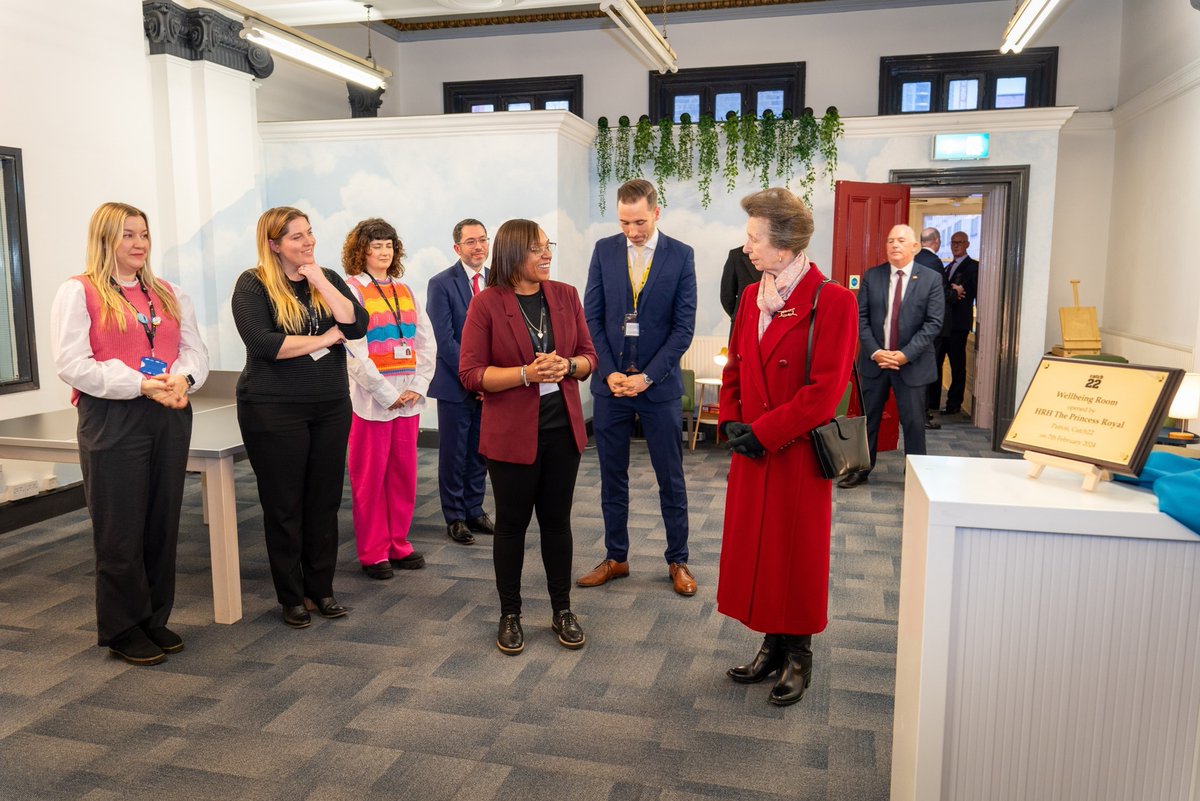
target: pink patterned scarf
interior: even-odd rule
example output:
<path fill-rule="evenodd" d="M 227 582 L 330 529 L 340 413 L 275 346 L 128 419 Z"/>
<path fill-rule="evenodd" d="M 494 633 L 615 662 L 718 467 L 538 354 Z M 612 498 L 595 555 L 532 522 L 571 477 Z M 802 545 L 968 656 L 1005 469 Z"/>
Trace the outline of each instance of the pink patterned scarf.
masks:
<path fill-rule="evenodd" d="M 766 329 L 776 313 L 782 309 L 791 293 L 808 271 L 810 265 L 804 252 L 800 252 L 793 261 L 776 276 L 763 272 L 759 287 L 757 302 L 760 312 L 758 335 L 760 341 Z"/>

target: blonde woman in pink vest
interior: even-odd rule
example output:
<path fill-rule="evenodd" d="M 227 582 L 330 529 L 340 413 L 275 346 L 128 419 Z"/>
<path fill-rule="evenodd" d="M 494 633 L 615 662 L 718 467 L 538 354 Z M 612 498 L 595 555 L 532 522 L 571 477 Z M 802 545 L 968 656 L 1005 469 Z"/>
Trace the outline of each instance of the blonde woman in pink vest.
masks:
<path fill-rule="evenodd" d="M 149 263 L 151 242 L 145 213 L 127 204 L 108 202 L 96 209 L 89 224 L 85 272 L 67 281 L 56 294 L 51 313 L 52 344 L 57 375 L 72 387 L 72 402 L 78 409 L 78 443 L 86 500 L 92 520 L 96 560 L 98 644 L 133 665 L 153 665 L 184 649 L 183 639 L 166 627 L 174 602 L 176 550 L 183 488 L 192 424 L 188 394 L 202 384 L 208 375 L 208 354 L 200 335 L 191 301 L 180 288 L 154 276 Z"/>
<path fill-rule="evenodd" d="M 357 552 L 360 563 L 369 577 L 382 580 L 393 578 L 393 569 L 420 569 L 426 562 L 408 540 L 416 494 L 419 419 L 435 369 L 436 345 L 429 319 L 402 278 L 404 248 L 393 226 L 376 217 L 358 223 L 345 239 L 342 262 L 350 288 L 369 315 L 366 337 L 345 344 L 353 358 L 348 360 L 353 410 L 349 443 L 349 462 Z"/>

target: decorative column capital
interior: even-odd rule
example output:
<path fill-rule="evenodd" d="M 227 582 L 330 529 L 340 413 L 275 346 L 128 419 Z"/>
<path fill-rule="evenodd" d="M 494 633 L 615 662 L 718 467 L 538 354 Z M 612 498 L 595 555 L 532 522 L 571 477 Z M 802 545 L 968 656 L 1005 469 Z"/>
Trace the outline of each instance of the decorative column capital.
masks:
<path fill-rule="evenodd" d="M 379 109 L 382 103 L 382 94 L 386 91 L 382 88 L 372 90 L 354 83 L 347 82 L 348 98 L 352 118 L 377 117 Z"/>
<path fill-rule="evenodd" d="M 191 61 L 206 61 L 249 74 L 261 79 L 272 74 L 274 67 L 273 58 L 268 51 L 241 38 L 242 23 L 209 9 L 188 9 L 168 0 L 144 0 L 143 5 L 143 24 L 151 55 L 172 55 Z"/>

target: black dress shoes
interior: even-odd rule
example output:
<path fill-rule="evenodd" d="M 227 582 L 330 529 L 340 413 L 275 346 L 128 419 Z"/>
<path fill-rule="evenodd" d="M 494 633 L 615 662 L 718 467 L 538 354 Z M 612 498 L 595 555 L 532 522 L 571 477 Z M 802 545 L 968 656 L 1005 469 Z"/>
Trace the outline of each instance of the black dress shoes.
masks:
<path fill-rule="evenodd" d="M 348 615 L 349 608 L 339 604 L 335 598 L 331 596 L 329 597 L 319 598 L 314 601 L 305 598 L 306 607 L 312 611 L 317 611 L 323 618 L 338 618 Z"/>
<path fill-rule="evenodd" d="M 737 683 L 749 684 L 761 682 L 773 673 L 782 668 L 786 655 L 784 648 L 782 635 L 766 634 L 758 652 L 749 663 L 731 668 L 727 670 L 727 676 Z"/>
<path fill-rule="evenodd" d="M 579 649 L 585 645 L 586 639 L 576 615 L 567 608 L 554 613 L 552 620 L 552 628 L 557 635 L 561 645 L 569 649 Z"/>
<path fill-rule="evenodd" d="M 938 430 L 942 427 L 939 421 L 935 420 L 933 411 L 927 411 L 924 426 L 925 430 Z"/>
<path fill-rule="evenodd" d="M 856 487 L 862 484 L 868 483 L 869 477 L 869 471 L 855 471 L 848 474 L 837 483 L 838 487 L 847 489 Z"/>
<path fill-rule="evenodd" d="M 459 520 L 448 523 L 447 530 L 448 536 L 454 541 L 460 544 L 467 545 L 471 545 L 475 543 L 475 539 L 465 521 Z"/>
<path fill-rule="evenodd" d="M 524 648 L 524 638 L 519 614 L 506 614 L 500 618 L 496 643 L 499 650 L 508 655 L 515 655 L 521 653 Z"/>
<path fill-rule="evenodd" d="M 182 638 L 177 634 L 164 626 L 159 627 L 153 627 L 145 629 L 146 636 L 166 654 L 174 654 L 184 650 L 184 644 Z"/>
<path fill-rule="evenodd" d="M 411 570 L 420 569 L 425 566 L 425 559 L 421 553 L 414 551 L 407 556 L 401 559 L 389 559 L 391 566 L 398 569 Z"/>
<path fill-rule="evenodd" d="M 494 524 L 489 515 L 485 513 L 480 516 L 467 520 L 466 525 L 471 532 L 489 535 L 494 535 L 495 531 Z"/>
<path fill-rule="evenodd" d="M 381 580 L 391 579 L 394 574 L 392 565 L 390 561 L 381 562 L 362 566 L 363 571 L 372 579 Z"/>
<path fill-rule="evenodd" d="M 948 407 L 941 410 L 940 413 L 943 416 L 948 416 L 957 415 L 961 413 L 961 407 L 956 407 L 952 408 Z"/>
<path fill-rule="evenodd" d="M 298 605 L 283 605 L 282 610 L 283 621 L 289 626 L 295 628 L 303 628 L 308 627 L 311 623 L 311 618 L 309 612 L 303 604 Z"/>
<path fill-rule="evenodd" d="M 122 659 L 131 665 L 146 666 L 162 663 L 166 660 L 166 655 L 162 649 L 152 641 L 141 628 L 136 626 L 110 642 L 108 646 L 110 655 Z"/>

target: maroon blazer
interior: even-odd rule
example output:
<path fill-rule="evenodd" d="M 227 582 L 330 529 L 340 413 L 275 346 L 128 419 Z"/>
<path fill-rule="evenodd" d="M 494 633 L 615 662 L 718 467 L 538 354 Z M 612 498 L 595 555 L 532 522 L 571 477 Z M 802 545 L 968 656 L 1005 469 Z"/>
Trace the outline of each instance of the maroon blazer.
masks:
<path fill-rule="evenodd" d="M 533 464 L 537 454 L 540 398 L 537 383 L 497 392 L 484 392 L 483 375 L 487 367 L 517 367 L 534 362 L 535 353 L 514 292 L 509 287 L 488 287 L 470 302 L 462 335 L 459 365 L 460 380 L 469 390 L 484 393 L 479 452 L 488 459 L 519 464 Z M 586 358 L 594 372 L 597 360 L 576 287 L 556 281 L 546 281 L 541 284 L 546 298 L 557 353 L 564 357 Z M 567 377 L 559 384 L 578 450 L 582 452 L 587 439 L 580 398 L 578 379 Z"/>

